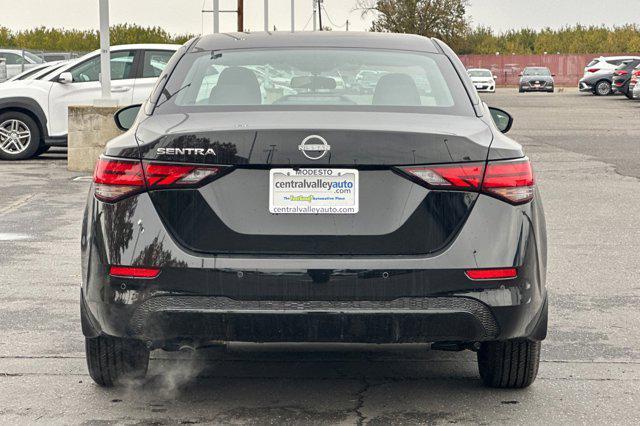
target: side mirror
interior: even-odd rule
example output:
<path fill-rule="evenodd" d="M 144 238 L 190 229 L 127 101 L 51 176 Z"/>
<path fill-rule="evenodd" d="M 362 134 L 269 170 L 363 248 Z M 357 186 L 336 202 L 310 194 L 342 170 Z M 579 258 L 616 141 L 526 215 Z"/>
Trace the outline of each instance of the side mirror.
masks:
<path fill-rule="evenodd" d="M 551 74 L 552 77 L 555 77 L 557 75 L 555 74 Z"/>
<path fill-rule="evenodd" d="M 114 116 L 114 120 L 116 125 L 120 130 L 124 131 L 128 131 L 132 127 L 135 122 L 142 105 L 140 104 L 136 104 L 125 107 L 117 111 Z"/>
<path fill-rule="evenodd" d="M 513 118 L 510 114 L 503 110 L 497 108 L 489 107 L 490 112 L 496 126 L 502 133 L 507 133 L 511 129 L 513 122 Z"/>
<path fill-rule="evenodd" d="M 523 75 L 523 73 L 521 73 L 520 72 L 519 77 L 522 77 Z"/>
<path fill-rule="evenodd" d="M 58 82 L 62 84 L 69 84 L 73 82 L 73 77 L 71 73 L 69 72 L 64 72 L 60 74 L 58 78 Z"/>
<path fill-rule="evenodd" d="M 498 76 L 497 75 L 493 75 L 493 79 L 496 80 L 498 79 Z"/>

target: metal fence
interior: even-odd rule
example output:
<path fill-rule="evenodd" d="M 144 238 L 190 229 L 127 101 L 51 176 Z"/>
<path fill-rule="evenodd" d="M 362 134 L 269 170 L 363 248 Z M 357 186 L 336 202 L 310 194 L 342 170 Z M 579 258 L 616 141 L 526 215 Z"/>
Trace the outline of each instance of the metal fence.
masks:
<path fill-rule="evenodd" d="M 554 54 L 532 55 L 461 55 L 460 58 L 467 68 L 488 68 L 498 77 L 497 84 L 502 85 L 517 85 L 519 81 L 519 75 L 526 66 L 541 66 L 548 67 L 555 76 L 556 85 L 571 86 L 577 86 L 584 73 L 585 66 L 593 59 L 602 56 L 619 56 L 636 55 L 638 54 Z"/>

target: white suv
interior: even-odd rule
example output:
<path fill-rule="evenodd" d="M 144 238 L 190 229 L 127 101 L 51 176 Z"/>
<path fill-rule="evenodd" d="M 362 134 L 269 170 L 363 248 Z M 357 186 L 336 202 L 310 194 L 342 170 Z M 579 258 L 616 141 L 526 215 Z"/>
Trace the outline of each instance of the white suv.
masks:
<path fill-rule="evenodd" d="M 597 95 L 609 95 L 612 91 L 612 82 L 614 69 L 624 62 L 629 60 L 640 59 L 640 57 L 632 56 L 617 56 L 613 57 L 603 57 L 595 58 L 586 65 L 583 77 L 579 82 L 579 90 L 582 92 L 591 92 Z"/>
<path fill-rule="evenodd" d="M 95 51 L 38 78 L 0 83 L 0 159 L 11 160 L 25 159 L 38 155 L 54 145 L 66 146 L 68 118 L 67 112 L 70 105 L 90 104 L 101 97 L 101 85 L 99 81 L 100 65 L 99 51 Z M 111 48 L 111 97 L 123 106 L 143 102 L 149 96 L 156 81 L 169 60 L 180 46 L 159 44 L 117 45 Z"/>

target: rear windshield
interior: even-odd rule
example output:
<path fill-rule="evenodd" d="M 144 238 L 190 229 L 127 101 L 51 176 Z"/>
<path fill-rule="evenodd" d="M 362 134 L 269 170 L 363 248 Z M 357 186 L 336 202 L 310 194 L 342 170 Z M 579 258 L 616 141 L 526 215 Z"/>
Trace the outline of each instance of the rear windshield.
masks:
<path fill-rule="evenodd" d="M 468 73 L 470 77 L 492 77 L 492 75 L 491 71 L 487 70 L 468 70 Z"/>
<path fill-rule="evenodd" d="M 525 68 L 523 75 L 528 76 L 550 76 L 551 74 L 548 68 Z"/>
<path fill-rule="evenodd" d="M 172 74 L 157 104 L 158 112 L 238 110 L 296 110 L 300 109 L 414 111 L 429 113 L 472 115 L 473 111 L 470 100 L 459 77 L 448 59 L 442 55 L 400 51 L 324 48 L 316 49 L 280 48 L 188 53 L 183 57 Z"/>

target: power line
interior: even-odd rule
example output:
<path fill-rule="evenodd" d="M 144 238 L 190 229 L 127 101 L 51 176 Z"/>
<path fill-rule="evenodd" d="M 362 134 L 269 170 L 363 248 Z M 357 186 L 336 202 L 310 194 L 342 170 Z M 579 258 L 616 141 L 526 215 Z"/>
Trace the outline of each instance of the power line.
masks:
<path fill-rule="evenodd" d="M 303 28 L 303 31 L 305 31 L 308 25 L 311 21 L 311 20 L 313 17 L 313 12 L 309 17 L 305 24 Z"/>

